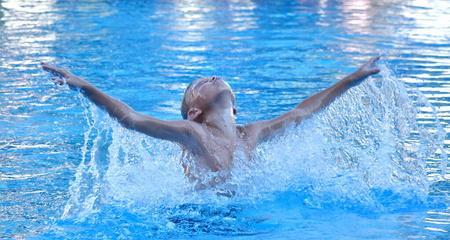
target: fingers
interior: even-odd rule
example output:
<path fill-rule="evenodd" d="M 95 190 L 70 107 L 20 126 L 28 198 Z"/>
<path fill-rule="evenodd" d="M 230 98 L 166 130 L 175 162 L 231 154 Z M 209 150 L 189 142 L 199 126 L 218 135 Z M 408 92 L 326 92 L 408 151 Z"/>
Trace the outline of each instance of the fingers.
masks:
<path fill-rule="evenodd" d="M 44 70 L 49 71 L 50 71 L 57 69 L 53 66 L 47 63 L 41 62 L 41 66 Z"/>
<path fill-rule="evenodd" d="M 376 56 L 371 58 L 357 70 L 368 76 L 379 73 L 380 72 L 380 68 L 377 67 L 377 62 L 380 58 L 380 56 Z"/>
<path fill-rule="evenodd" d="M 373 57 L 370 61 L 370 65 L 372 69 L 371 70 L 371 74 L 376 74 L 380 72 L 380 70 L 377 66 L 376 68 L 377 63 L 380 58 L 380 56 L 376 56 L 378 57 Z"/>
<path fill-rule="evenodd" d="M 67 75 L 67 71 L 65 71 L 65 70 L 49 64 L 47 63 L 41 62 L 41 66 L 43 69 L 44 70 L 56 76 L 61 77 L 66 77 Z"/>
<path fill-rule="evenodd" d="M 57 68 L 53 66 L 46 63 L 41 63 L 41 65 L 43 69 L 44 70 L 49 72 L 53 74 L 58 74 L 59 72 Z"/>
<path fill-rule="evenodd" d="M 43 69 L 53 74 L 61 74 L 61 71 L 57 68 L 50 66 L 44 66 Z"/>
<path fill-rule="evenodd" d="M 368 61 L 372 64 L 375 64 L 380 58 L 380 56 L 376 56 L 378 57 L 373 57 Z"/>

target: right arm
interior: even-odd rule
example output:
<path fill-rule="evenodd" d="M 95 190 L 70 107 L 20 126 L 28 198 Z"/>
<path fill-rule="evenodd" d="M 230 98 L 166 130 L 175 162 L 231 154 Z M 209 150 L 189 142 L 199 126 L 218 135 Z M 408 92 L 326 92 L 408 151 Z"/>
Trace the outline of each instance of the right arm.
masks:
<path fill-rule="evenodd" d="M 271 138 L 284 132 L 285 129 L 292 124 L 298 125 L 302 121 L 330 104 L 338 97 L 351 88 L 359 84 L 368 77 L 379 72 L 380 70 L 376 65 L 376 64 L 380 57 L 376 57 L 371 59 L 360 67 L 357 71 L 349 75 L 328 88 L 311 96 L 299 104 L 292 110 L 274 119 L 259 121 L 244 126 L 244 128 L 252 137 L 254 145 Z"/>
<path fill-rule="evenodd" d="M 156 138 L 177 142 L 185 146 L 194 144 L 193 132 L 194 128 L 193 124 L 189 121 L 184 120 L 174 121 L 166 121 L 151 117 L 137 112 L 122 102 L 104 93 L 94 86 L 85 80 L 65 70 L 46 63 L 42 63 L 42 68 L 58 77 L 55 82 L 59 84 L 67 83 L 72 88 L 80 89 L 82 93 L 94 103 L 94 104 L 103 109 L 112 117 L 116 119 L 120 124 L 126 128 L 137 131 Z"/>

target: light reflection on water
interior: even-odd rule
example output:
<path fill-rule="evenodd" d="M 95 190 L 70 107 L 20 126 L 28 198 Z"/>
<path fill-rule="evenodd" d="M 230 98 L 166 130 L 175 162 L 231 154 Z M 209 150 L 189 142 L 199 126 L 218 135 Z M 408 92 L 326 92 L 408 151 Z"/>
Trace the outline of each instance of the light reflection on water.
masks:
<path fill-rule="evenodd" d="M 69 67 L 112 95 L 118 97 L 140 111 L 167 119 L 179 119 L 178 106 L 184 87 L 192 80 L 200 76 L 219 75 L 229 80 L 237 93 L 239 122 L 274 117 L 287 110 L 312 93 L 322 89 L 352 70 L 370 55 L 381 53 L 399 80 L 407 84 L 412 98 L 417 97 L 416 90 L 421 92 L 436 109 L 423 105 L 418 113 L 418 122 L 427 125 L 433 124 L 437 115 L 444 132 L 445 151 L 450 145 L 448 134 L 450 130 L 450 59 L 450 7 L 448 1 L 372 1 L 368 0 L 273 2 L 239 1 L 109 2 L 95 1 L 77 2 L 0 0 L 0 239 L 48 231 L 47 227 L 60 218 L 68 198 L 69 181 L 73 180 L 82 155 L 83 135 L 87 128 L 83 122 L 83 109 L 73 93 L 52 86 L 47 76 L 37 68 L 40 61 L 54 62 Z M 259 205 L 271 210 L 270 220 L 251 219 L 268 213 L 254 209 L 235 215 L 222 209 L 215 209 L 229 220 L 228 225 L 211 217 L 199 218 L 215 230 L 238 232 L 263 232 L 260 228 L 270 229 L 269 237 L 294 237 L 291 230 L 296 228 L 311 238 L 331 237 L 330 232 L 337 233 L 332 237 L 404 239 L 410 237 L 440 238 L 450 231 L 449 192 L 449 172 L 445 179 L 431 188 L 431 195 L 445 203 L 445 207 L 398 213 L 389 213 L 369 217 L 342 210 L 329 211 L 326 215 L 321 209 L 298 208 L 283 194 L 278 200 Z M 93 236 L 95 232 L 106 237 L 135 236 L 158 229 L 154 236 L 164 236 L 172 224 L 154 227 L 154 222 L 140 215 L 130 216 L 124 209 L 105 209 L 98 218 L 99 227 L 92 229 L 93 224 L 58 223 L 56 227 L 74 227 L 77 233 L 60 237 Z M 119 219 L 130 222 L 129 226 L 113 223 L 116 234 L 108 235 L 108 224 L 104 224 L 116 210 Z M 439 170 L 439 152 L 427 161 L 427 172 L 431 179 Z M 189 225 L 197 219 L 193 215 L 191 221 L 182 218 L 176 223 L 191 231 Z M 186 211 L 207 211 L 188 206 Z M 357 231 L 351 230 L 356 223 L 361 223 Z"/>

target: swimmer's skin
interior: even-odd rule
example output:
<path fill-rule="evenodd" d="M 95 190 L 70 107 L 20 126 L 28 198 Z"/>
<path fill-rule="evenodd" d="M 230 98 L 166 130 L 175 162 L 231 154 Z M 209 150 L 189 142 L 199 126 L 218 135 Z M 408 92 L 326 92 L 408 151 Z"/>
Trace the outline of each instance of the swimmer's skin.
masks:
<path fill-rule="evenodd" d="M 282 133 L 289 126 L 298 124 L 302 121 L 321 109 L 327 106 L 350 88 L 359 84 L 368 77 L 381 71 L 375 66 L 380 57 L 376 57 L 371 59 L 357 70 L 332 86 L 306 99 L 292 110 L 274 119 L 258 121 L 242 126 L 236 126 L 235 117 L 234 95 L 228 84 L 223 80 L 214 77 L 203 83 L 193 106 L 188 109 L 186 119 L 173 121 L 162 120 L 136 112 L 125 104 L 104 93 L 86 81 L 64 69 L 45 63 L 41 64 L 43 69 L 57 76 L 56 83 L 61 84 L 67 83 L 70 87 L 78 89 L 95 104 L 105 110 L 123 126 L 156 138 L 172 141 L 178 143 L 193 156 L 196 162 L 196 167 L 215 172 L 231 169 L 233 158 L 237 149 L 241 149 L 250 158 L 252 150 L 259 144 Z M 186 175 L 193 179 L 195 174 L 191 172 L 188 166 L 183 165 Z"/>

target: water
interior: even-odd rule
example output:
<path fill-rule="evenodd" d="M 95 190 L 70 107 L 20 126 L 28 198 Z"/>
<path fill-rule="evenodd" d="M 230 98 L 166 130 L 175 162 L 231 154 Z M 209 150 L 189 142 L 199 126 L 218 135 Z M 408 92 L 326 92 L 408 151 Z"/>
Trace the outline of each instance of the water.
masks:
<path fill-rule="evenodd" d="M 233 1 L 157 1 L 145 3 L 137 1 L 29 1 L 25 2 L 0 0 L 0 19 L 0 238 L 65 239 L 108 238 L 247 238 L 364 239 L 448 239 L 450 228 L 450 181 L 448 159 L 450 111 L 449 57 L 450 51 L 450 4 L 445 1 L 301 1 L 297 2 Z M 378 54 L 383 56 L 382 73 L 349 92 L 326 109 L 287 134 L 256 149 L 256 162 L 248 163 L 238 158 L 229 185 L 237 190 L 234 198 L 219 197 L 211 191 L 195 192 L 183 176 L 178 146 L 125 130 L 75 92 L 52 85 L 47 74 L 40 70 L 38 63 L 44 61 L 57 63 L 84 77 L 109 94 L 122 100 L 137 110 L 164 119 L 180 119 L 179 108 L 183 91 L 189 82 L 201 76 L 219 75 L 229 81 L 237 96 L 239 123 L 274 117 L 290 109 L 311 94 L 325 88 L 352 71 L 368 57 Z"/>

